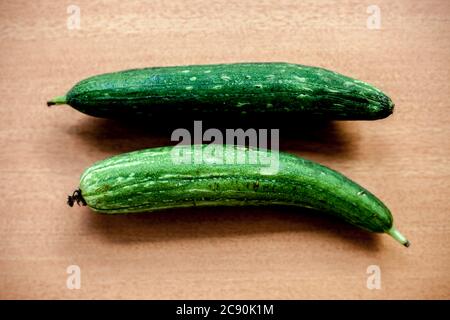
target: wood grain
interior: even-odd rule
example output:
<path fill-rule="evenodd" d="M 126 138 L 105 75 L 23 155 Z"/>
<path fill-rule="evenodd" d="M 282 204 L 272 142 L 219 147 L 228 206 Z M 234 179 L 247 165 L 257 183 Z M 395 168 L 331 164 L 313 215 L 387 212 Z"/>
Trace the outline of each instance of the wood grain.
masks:
<path fill-rule="evenodd" d="M 0 5 L 0 138 L 2 150 L 0 157 L 0 299 L 165 298 L 359 299 L 385 299 L 450 298 L 450 104 L 450 6 L 447 0 L 412 1 L 293 1 L 80 1 L 75 3 L 81 8 L 81 30 L 69 30 L 66 25 L 68 1 L 2 1 Z M 110 217 L 95 215 L 85 208 L 68 208 L 65 197 L 77 186 L 80 173 L 95 161 L 120 152 L 168 144 L 171 137 L 165 132 L 154 132 L 147 127 L 91 118 L 64 106 L 49 109 L 44 105 L 47 99 L 63 93 L 79 80 L 94 74 L 136 67 L 238 61 L 284 61 L 321 66 L 370 82 L 387 92 L 397 104 L 394 116 L 375 122 L 344 122 L 305 127 L 300 122 L 297 134 L 281 133 L 281 148 L 320 162 L 341 171 L 374 192 L 392 209 L 398 226 L 411 240 L 412 247 L 405 249 L 386 236 L 368 234 L 338 221 L 299 210 L 257 209 L 210 209 L 173 211 L 149 215 Z M 371 30 L 366 27 L 367 6 L 377 4 L 381 10 L 381 30 Z M 368 265 L 378 265 L 381 269 L 381 290 L 369 290 L 366 286 Z M 77 264 L 81 269 L 81 290 L 68 290 L 66 267 Z"/>

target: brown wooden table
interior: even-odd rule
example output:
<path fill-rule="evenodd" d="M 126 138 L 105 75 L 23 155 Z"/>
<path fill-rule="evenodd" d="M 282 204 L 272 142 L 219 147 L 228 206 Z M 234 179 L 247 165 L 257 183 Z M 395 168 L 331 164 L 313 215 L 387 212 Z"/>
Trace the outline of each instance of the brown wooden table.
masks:
<path fill-rule="evenodd" d="M 422 1 L 194 1 L 78 1 L 80 12 L 80 29 L 69 29 L 66 21 L 76 14 L 66 1 L 2 1 L 0 5 L 0 142 L 0 298 L 151 298 L 283 298 L 287 299 L 342 298 L 450 298 L 450 101 L 450 2 L 444 0 Z M 300 130 L 296 137 L 281 134 L 281 149 L 295 153 L 337 169 L 375 193 L 392 209 L 399 229 L 412 241 L 412 247 L 405 249 L 387 236 L 370 234 L 336 220 L 304 211 L 259 208 L 183 210 L 146 215 L 112 217 L 93 215 L 88 208 L 68 208 L 65 197 L 77 186 L 81 172 L 95 161 L 117 153 L 168 144 L 171 138 L 166 134 L 151 133 L 145 128 L 88 117 L 66 106 L 46 107 L 45 100 L 63 93 L 79 80 L 97 73 L 149 66 L 213 63 L 238 61 L 284 61 L 321 66 L 370 82 L 388 93 L 396 103 L 394 116 L 375 122 L 342 122 Z M 68 289 L 66 285 L 69 265 L 78 265 L 81 271 L 81 289 Z M 367 289 L 368 269 L 373 264 L 381 269 L 381 289 Z M 372 3 L 380 9 L 381 29 L 368 29 L 367 22 L 374 13 Z"/>

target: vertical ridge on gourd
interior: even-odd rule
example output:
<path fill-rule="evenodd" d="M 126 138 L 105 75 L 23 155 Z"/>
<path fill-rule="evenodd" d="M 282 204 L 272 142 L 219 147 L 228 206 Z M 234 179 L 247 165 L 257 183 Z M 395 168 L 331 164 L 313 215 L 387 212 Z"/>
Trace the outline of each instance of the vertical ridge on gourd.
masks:
<path fill-rule="evenodd" d="M 393 218 L 389 210 L 376 196 L 336 171 L 311 161 L 287 153 L 216 144 L 214 156 L 205 151 L 208 145 L 183 146 L 154 148 L 119 155 L 97 162 L 81 175 L 79 191 L 68 198 L 71 205 L 75 202 L 85 204 L 95 211 L 108 214 L 121 214 L 187 207 L 208 206 L 258 206 L 275 205 L 305 207 L 329 213 L 363 229 L 373 232 L 385 232 L 407 247 L 409 243 L 393 225 Z M 201 153 L 202 159 L 201 163 L 190 162 L 182 163 L 174 163 L 174 150 L 194 159 L 199 149 Z M 250 163 L 253 156 L 257 159 L 267 159 L 268 152 L 277 166 L 278 170 L 268 173 L 264 171 L 268 163 Z M 215 162 L 219 159 L 228 159 L 236 156 L 232 159 L 245 159 L 242 163 Z"/>
<path fill-rule="evenodd" d="M 157 116 L 171 115 L 216 116 L 221 113 L 245 115 L 252 114 L 266 114 L 293 115 L 341 120 L 373 120 L 387 117 L 393 112 L 394 104 L 390 98 L 378 89 L 364 82 L 321 68 L 287 63 L 273 62 L 271 63 L 245 63 L 159 67 L 128 70 L 94 76 L 81 81 L 74 86 L 64 97 L 58 97 L 48 102 L 50 105 L 67 103 L 74 108 L 91 116 L 111 118 Z"/>

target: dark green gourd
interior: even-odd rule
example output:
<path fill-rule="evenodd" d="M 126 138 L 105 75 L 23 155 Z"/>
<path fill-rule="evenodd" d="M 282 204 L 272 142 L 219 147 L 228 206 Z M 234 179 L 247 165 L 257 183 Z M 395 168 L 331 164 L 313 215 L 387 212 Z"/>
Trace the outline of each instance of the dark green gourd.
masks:
<path fill-rule="evenodd" d="M 157 67 L 129 70 L 93 76 L 77 83 L 67 94 L 48 101 L 48 105 L 67 104 L 88 115 L 107 118 L 143 118 L 149 116 L 180 116 L 187 115 L 201 119 L 209 116 L 216 117 L 221 114 L 232 115 L 283 115 L 292 116 L 344 120 L 371 120 L 385 118 L 393 112 L 394 105 L 390 98 L 378 89 L 364 82 L 322 68 L 286 63 L 237 63 L 233 64 L 198 65 L 166 67 Z"/>
<path fill-rule="evenodd" d="M 191 145 L 183 146 L 154 148 L 118 155 L 96 163 L 85 171 L 81 177 L 79 189 L 69 199 L 69 206 L 75 202 L 82 203 L 96 211 L 108 214 L 123 214 L 184 207 L 219 206 L 250 206 L 273 205 L 306 207 L 332 214 L 354 225 L 373 232 L 386 232 L 407 247 L 410 243 L 393 227 L 393 218 L 388 208 L 376 197 L 368 191 L 339 173 L 319 164 L 294 155 L 281 152 L 252 149 L 228 145 Z"/>

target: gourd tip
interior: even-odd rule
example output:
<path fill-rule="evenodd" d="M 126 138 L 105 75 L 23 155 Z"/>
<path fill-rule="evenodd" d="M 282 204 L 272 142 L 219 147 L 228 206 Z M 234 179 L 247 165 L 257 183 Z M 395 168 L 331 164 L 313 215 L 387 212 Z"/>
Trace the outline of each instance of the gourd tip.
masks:
<path fill-rule="evenodd" d="M 80 206 L 80 202 L 83 206 L 86 206 L 87 204 L 81 193 L 81 191 L 82 190 L 78 189 L 74 191 L 73 194 L 68 196 L 67 203 L 72 208 L 75 202 Z"/>

